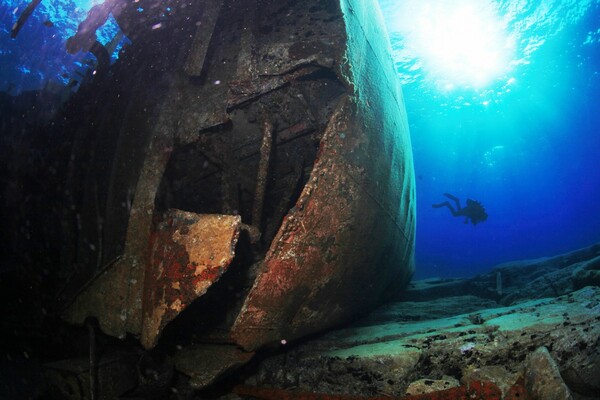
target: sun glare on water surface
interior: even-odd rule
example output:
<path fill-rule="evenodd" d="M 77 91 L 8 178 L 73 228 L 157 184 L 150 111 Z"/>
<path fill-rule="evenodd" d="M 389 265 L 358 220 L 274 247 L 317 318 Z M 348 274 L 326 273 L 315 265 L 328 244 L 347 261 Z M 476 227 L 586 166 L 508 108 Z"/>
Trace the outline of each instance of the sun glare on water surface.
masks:
<path fill-rule="evenodd" d="M 440 88 L 448 90 L 468 87 L 480 89 L 503 77 L 509 72 L 515 48 L 514 39 L 507 31 L 506 24 L 498 14 L 497 6 L 487 0 L 407 0 L 399 3 L 400 10 L 393 29 L 401 33 L 404 38 L 404 47 L 419 59 L 420 67 L 430 80 L 435 81 Z"/>

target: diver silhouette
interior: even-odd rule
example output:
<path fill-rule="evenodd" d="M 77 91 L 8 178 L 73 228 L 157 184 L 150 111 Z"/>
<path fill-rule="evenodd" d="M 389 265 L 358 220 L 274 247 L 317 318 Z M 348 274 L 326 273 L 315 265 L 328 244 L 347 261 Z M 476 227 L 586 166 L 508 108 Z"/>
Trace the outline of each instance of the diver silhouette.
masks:
<path fill-rule="evenodd" d="M 467 205 L 463 209 L 460 205 L 460 202 L 458 198 L 448 193 L 444 193 L 444 196 L 452 200 L 456 203 L 456 210 L 449 201 L 437 204 L 433 204 L 432 207 L 435 208 L 448 207 L 454 217 L 462 216 L 466 217 L 464 223 L 467 224 L 470 220 L 473 225 L 486 220 L 488 216 L 482 204 L 478 201 L 470 199 L 466 201 Z"/>

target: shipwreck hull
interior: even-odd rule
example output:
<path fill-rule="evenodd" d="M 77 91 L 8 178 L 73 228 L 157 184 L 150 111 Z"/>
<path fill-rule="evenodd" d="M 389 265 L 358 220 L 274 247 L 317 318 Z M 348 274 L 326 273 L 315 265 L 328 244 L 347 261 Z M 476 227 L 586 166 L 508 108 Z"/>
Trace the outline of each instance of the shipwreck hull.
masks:
<path fill-rule="evenodd" d="M 182 40 L 176 50 L 164 48 L 168 59 L 160 70 L 138 67 L 138 74 L 158 75 L 163 89 L 150 92 L 141 76 L 129 89 L 128 99 L 144 94 L 151 96 L 151 117 L 139 118 L 143 106 L 131 106 L 121 122 L 112 119 L 108 128 L 115 143 L 110 152 L 88 150 L 92 160 L 78 153 L 73 159 L 71 185 L 80 199 L 93 198 L 94 202 L 70 200 L 65 219 L 77 213 L 79 228 L 65 223 L 66 237 L 73 238 L 64 250 L 65 268 L 74 263 L 81 266 L 64 290 L 65 319 L 77 324 L 94 315 L 104 332 L 116 336 L 135 334 L 147 349 L 157 344 L 163 330 L 182 313 L 200 323 L 195 341 L 219 341 L 251 352 L 267 344 L 286 342 L 337 325 L 369 309 L 408 283 L 414 269 L 415 201 L 412 156 L 403 101 L 394 72 L 386 36 L 375 1 L 290 2 L 283 8 L 278 1 L 260 1 L 260 16 L 254 1 L 212 1 L 187 12 L 197 24 L 192 40 Z M 91 81 L 97 92 L 111 85 L 111 79 L 128 76 L 126 68 Z M 97 176 L 94 189 L 80 188 L 82 176 Z M 143 51 L 132 51 L 131 65 L 144 65 Z M 149 45 L 141 34 L 133 50 Z M 175 12 L 171 17 L 175 25 L 187 19 Z M 100 131 L 84 131 L 86 136 L 101 135 Z M 97 220 L 107 221 L 99 233 Z M 108 174 L 94 174 L 103 165 Z M 127 218 L 118 218 L 126 204 Z M 140 144 L 130 153 L 126 145 Z M 83 242 L 93 244 L 79 251 Z M 165 39 L 153 32 L 158 43 Z"/>
<path fill-rule="evenodd" d="M 232 329 L 232 335 L 236 343 L 249 350 L 257 348 L 266 343 L 297 338 L 347 320 L 371 308 L 381 300 L 383 294 L 408 281 L 411 271 L 397 267 L 410 265 L 412 255 L 406 234 L 378 200 L 378 193 L 372 191 L 371 181 L 375 175 L 370 153 L 374 145 L 360 125 L 361 118 L 357 118 L 355 105 L 346 97 L 333 114 L 321 142 L 321 148 L 309 180 L 295 206 L 286 216 L 262 264 L 255 282 Z"/>

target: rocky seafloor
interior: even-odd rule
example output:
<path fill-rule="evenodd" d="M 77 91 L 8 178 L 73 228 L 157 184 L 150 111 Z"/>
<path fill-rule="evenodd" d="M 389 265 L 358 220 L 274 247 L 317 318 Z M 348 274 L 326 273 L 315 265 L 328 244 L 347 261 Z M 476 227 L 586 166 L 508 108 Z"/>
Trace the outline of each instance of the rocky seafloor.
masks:
<path fill-rule="evenodd" d="M 341 398 L 348 395 L 370 398 L 445 398 L 577 399 L 600 398 L 600 244 L 562 255 L 534 260 L 518 261 L 500 265 L 488 273 L 469 279 L 432 279 L 414 282 L 401 297 L 381 307 L 357 322 L 295 345 L 285 344 L 279 352 L 260 361 L 246 377 L 245 386 L 237 389 L 238 394 L 260 398 L 317 398 L 308 396 L 319 393 Z M 473 382 L 489 382 L 495 389 L 482 394 L 468 391 Z"/>
<path fill-rule="evenodd" d="M 253 357 L 235 347 L 208 343 L 177 347 L 171 351 L 157 349 L 146 353 L 133 338 L 118 340 L 103 336 L 96 337 L 97 399 L 215 399 L 228 400 L 251 399 L 326 399 L 335 400 L 386 399 L 425 400 L 456 399 L 517 400 L 600 399 L 600 243 L 574 252 L 541 259 L 518 261 L 499 265 L 487 273 L 467 279 L 431 279 L 414 282 L 396 298 L 350 324 L 295 342 L 282 338 L 279 346 L 261 351 Z M 91 358 L 84 356 L 90 342 L 83 331 L 62 335 L 74 339 L 67 343 L 74 351 L 64 355 L 65 343 L 57 348 L 64 359 L 49 362 L 36 355 L 35 343 L 47 343 L 20 334 L 0 363 L 0 398 L 89 399 Z"/>

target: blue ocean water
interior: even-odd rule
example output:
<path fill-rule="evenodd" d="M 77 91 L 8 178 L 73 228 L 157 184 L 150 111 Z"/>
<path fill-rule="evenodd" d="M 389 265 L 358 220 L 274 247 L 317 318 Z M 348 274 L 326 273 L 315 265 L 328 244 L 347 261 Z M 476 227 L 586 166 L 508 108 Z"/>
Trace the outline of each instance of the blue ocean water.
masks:
<path fill-rule="evenodd" d="M 588 0 L 525 1 L 447 0 L 379 0 L 390 35 L 397 69 L 401 77 L 411 132 L 417 181 L 418 211 L 416 260 L 418 278 L 437 276 L 472 276 L 506 261 L 555 255 L 589 245 L 600 240 L 600 2 Z M 447 208 L 433 209 L 431 205 L 445 200 L 445 191 L 461 198 L 463 206 L 467 197 L 481 201 L 489 214 L 487 221 L 474 226 L 452 216 Z M 459 47 L 456 41 L 483 47 L 474 53 Z M 477 76 L 478 70 L 488 68 L 494 75 L 486 79 Z M 452 28 L 460 31 L 453 42 Z M 437 48 L 431 43 L 436 40 L 442 41 Z M 456 17 L 456 26 L 447 21 Z M 439 57 L 434 51 L 446 51 Z"/>
<path fill-rule="evenodd" d="M 417 241 L 417 278 L 432 276 L 472 276 L 505 261 L 554 255 L 600 241 L 600 116 L 600 0 L 380 0 L 389 33 L 408 111 L 417 180 L 418 216 Z M 0 90 L 13 93 L 42 87 L 53 80 L 65 85 L 86 63 L 86 54 L 68 55 L 64 50 L 64 43 L 97 0 L 78 0 L 42 1 L 15 40 L 10 38 L 10 30 L 27 1 L 1 0 L 0 8 Z M 443 201 L 445 191 L 459 197 L 464 205 L 467 197 L 481 201 L 489 214 L 488 220 L 475 226 L 453 217 L 446 208 L 432 209 L 431 204 Z M 117 28 L 109 23 L 97 34 L 104 44 L 113 37 Z M 462 28 L 457 37 L 450 34 L 457 27 Z"/>
<path fill-rule="evenodd" d="M 77 25 L 85 18 L 91 6 L 103 2 L 99 0 L 69 0 L 43 1 L 37 6 L 15 38 L 11 39 L 11 29 L 30 2 L 23 0 L 0 0 L 0 90 L 15 94 L 29 90 L 37 90 L 55 82 L 59 84 L 68 84 L 71 79 L 78 79 L 78 72 L 83 73 L 89 63 L 90 54 L 79 53 L 72 55 L 65 51 L 65 40 L 76 33 Z M 114 37 L 118 28 L 112 16 L 103 27 L 97 31 L 98 40 L 104 45 Z"/>

